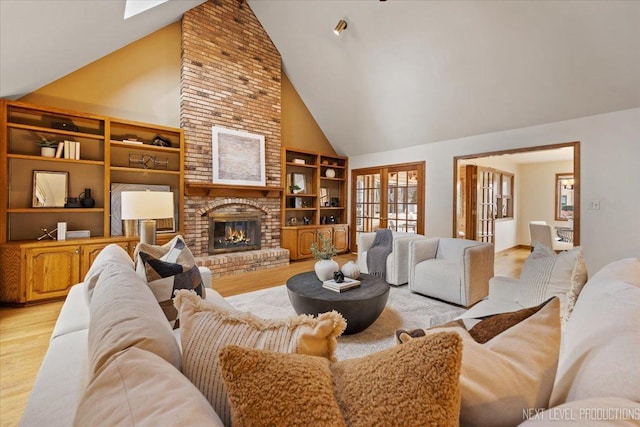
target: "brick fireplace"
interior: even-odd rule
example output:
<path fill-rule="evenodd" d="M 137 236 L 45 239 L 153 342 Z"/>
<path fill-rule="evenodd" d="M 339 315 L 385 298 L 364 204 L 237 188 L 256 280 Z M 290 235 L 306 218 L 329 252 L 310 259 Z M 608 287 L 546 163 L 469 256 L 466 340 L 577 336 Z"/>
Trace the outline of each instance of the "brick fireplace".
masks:
<path fill-rule="evenodd" d="M 236 0 L 210 0 L 184 14 L 182 21 L 181 122 L 185 135 L 185 238 L 200 264 L 210 268 L 214 277 L 238 272 L 254 270 L 289 264 L 289 254 L 287 250 L 280 248 L 281 144 L 280 116 L 281 110 L 281 58 L 268 36 L 247 4 Z M 212 125 L 265 136 L 266 187 L 260 191 L 250 187 L 246 189 L 202 188 L 197 185 L 212 185 Z M 209 254 L 209 215 L 230 214 L 257 215 L 260 219 L 260 249 Z"/>

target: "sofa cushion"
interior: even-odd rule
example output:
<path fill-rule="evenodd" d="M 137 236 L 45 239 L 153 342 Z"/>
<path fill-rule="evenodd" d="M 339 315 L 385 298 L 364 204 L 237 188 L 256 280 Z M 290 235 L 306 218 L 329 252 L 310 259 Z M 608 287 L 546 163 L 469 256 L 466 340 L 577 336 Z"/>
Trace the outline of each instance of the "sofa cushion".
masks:
<path fill-rule="evenodd" d="M 152 427 L 164 425 L 185 426 L 221 426 L 222 422 L 202 394 L 175 367 L 156 355 L 133 346 L 120 352 L 96 374 L 87 388 L 78 407 L 73 425 L 78 427 L 93 426 L 147 426 Z"/>
<path fill-rule="evenodd" d="M 454 333 L 441 333 L 414 340 L 404 346 L 393 347 L 364 357 L 331 363 L 326 359 L 298 354 L 285 354 L 268 351 L 229 346 L 220 351 L 220 363 L 231 403 L 233 425 L 258 426 L 287 425 L 326 426 L 371 426 L 375 425 L 422 426 L 457 426 L 460 404 L 460 391 L 458 385 L 462 347 L 460 338 Z"/>
<path fill-rule="evenodd" d="M 559 365 L 551 400 L 552 405 L 595 397 L 617 396 L 640 402 L 640 364 L 637 359 L 640 349 L 640 258 L 630 258 L 617 261 L 605 267 L 591 278 L 581 293 L 574 311 L 566 326 L 560 356 Z"/>
<path fill-rule="evenodd" d="M 200 275 L 200 271 L 197 266 L 185 267 L 181 264 L 162 260 L 140 250 L 138 257 L 145 278 L 156 299 L 159 303 L 168 321 L 174 329 L 179 327 L 178 313 L 173 304 L 173 296 L 176 289 L 187 289 L 195 291 L 200 297 L 205 298 L 205 289 Z"/>
<path fill-rule="evenodd" d="M 441 331 L 454 331 L 460 334 L 463 339 L 463 351 L 460 383 L 462 396 L 460 420 L 462 425 L 495 427 L 516 425 L 523 420 L 522 415 L 527 408 L 547 408 L 556 371 L 560 342 L 560 331 L 559 302 L 558 298 L 553 298 L 534 314 L 506 330 L 483 344 L 476 342 L 466 329 L 458 326 L 435 328 L 427 331 L 427 335 Z M 411 337 L 407 335 L 405 339 L 411 342 Z"/>
<path fill-rule="evenodd" d="M 177 290 L 174 301 L 181 318 L 182 371 L 200 390 L 207 398 L 226 425 L 229 425 L 231 416 L 227 400 L 226 391 L 219 368 L 218 351 L 227 345 L 232 344 L 248 347 L 293 353 L 300 353 L 318 356 L 333 360 L 338 336 L 345 330 L 346 322 L 338 312 L 324 313 L 315 318 L 307 315 L 296 316 L 280 320 L 263 320 L 251 314 L 227 309 L 200 298 L 195 293 L 184 290 Z"/>
<path fill-rule="evenodd" d="M 86 301 L 86 305 L 89 305 L 95 287 L 102 271 L 106 265 L 112 264 L 119 265 L 124 268 L 133 268 L 134 264 L 130 256 L 123 248 L 116 244 L 110 244 L 103 248 L 96 257 L 84 278 L 85 287 L 84 288 Z"/>
<path fill-rule="evenodd" d="M 181 364 L 180 349 L 172 333 L 171 328 L 151 291 L 143 279 L 138 276 L 133 269 L 124 269 L 115 265 L 107 265 L 103 270 L 93 293 L 90 306 L 89 347 L 90 373 L 94 374 L 115 354 L 129 347 L 135 346 L 157 354 L 180 370 Z"/>
<path fill-rule="evenodd" d="M 71 287 L 56 321 L 52 334 L 51 339 L 76 331 L 88 329 L 90 320 L 89 307 L 86 301 L 86 294 L 85 290 L 86 286 L 83 282 Z"/>
<path fill-rule="evenodd" d="M 88 330 L 84 329 L 59 336 L 51 340 L 43 361 L 41 365 L 22 415 L 20 426 L 28 427 L 35 426 L 70 426 L 73 422 L 76 409 L 89 380 L 89 372 L 87 356 L 87 342 Z M 9 400 L 5 401 L 3 396 L 1 413 L 5 405 L 10 406 Z M 12 369 L 3 365 L 2 369 Z"/>

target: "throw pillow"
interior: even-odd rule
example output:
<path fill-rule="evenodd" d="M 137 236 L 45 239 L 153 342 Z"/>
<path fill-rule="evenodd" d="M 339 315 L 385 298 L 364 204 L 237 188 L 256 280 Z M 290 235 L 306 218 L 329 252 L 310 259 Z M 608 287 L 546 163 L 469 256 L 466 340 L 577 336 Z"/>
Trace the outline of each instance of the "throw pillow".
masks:
<path fill-rule="evenodd" d="M 229 346 L 222 349 L 219 358 L 224 380 L 227 387 L 232 409 L 233 426 L 272 426 L 276 425 L 325 426 L 372 426 L 376 425 L 423 426 L 457 426 L 460 403 L 459 377 L 462 347 L 461 339 L 455 333 L 441 333 L 414 340 L 408 344 L 387 349 L 364 357 L 332 363 L 325 359 L 298 354 L 285 354 L 268 351 Z"/>
<path fill-rule="evenodd" d="M 177 290 L 174 302 L 181 318 L 182 371 L 205 396 L 226 425 L 230 425 L 231 413 L 228 405 L 226 388 L 222 380 L 218 358 L 219 350 L 230 344 L 289 353 L 301 353 L 335 360 L 335 351 L 338 336 L 345 330 L 346 322 L 338 312 L 323 313 L 316 318 L 308 315 L 302 315 L 280 320 L 264 320 L 249 313 L 226 309 L 199 297 L 191 291 Z"/>
<path fill-rule="evenodd" d="M 200 298 L 205 298 L 205 290 L 199 270 L 196 265 L 186 269 L 180 264 L 161 260 L 141 251 L 138 255 L 140 261 L 144 272 L 147 283 L 160 305 L 171 326 L 175 329 L 180 326 L 177 309 L 174 307 L 172 299 L 175 291 L 179 289 L 187 289 L 195 291 Z"/>
<path fill-rule="evenodd" d="M 524 307 L 530 307 L 535 306 L 555 296 L 560 299 L 560 315 L 564 320 L 568 319 L 580 291 L 586 282 L 587 276 L 582 250 L 580 247 L 554 255 L 545 246 L 536 245 L 532 254 L 528 257 L 523 266 L 520 278 L 522 286 L 516 301 Z"/>
<path fill-rule="evenodd" d="M 187 426 L 210 426 L 220 422 L 212 407 L 195 386 L 188 381 L 177 369 L 153 353 L 133 347 L 119 353 L 93 377 L 79 403 L 73 425 L 78 427 L 95 426 L 147 426 L 152 427 L 164 425 Z"/>
<path fill-rule="evenodd" d="M 547 301 L 535 307 L 527 308 L 516 311 L 496 314 L 483 317 L 468 330 L 469 335 L 477 342 L 481 344 L 485 343 L 506 330 L 530 317 L 532 315 L 536 313 L 546 305 Z M 398 343 L 402 343 L 410 339 L 426 335 L 428 332 L 422 329 L 405 330 L 401 329 L 396 331 L 396 339 Z M 430 329 L 450 327 L 461 327 L 467 329 L 463 320 L 455 320 Z"/>
<path fill-rule="evenodd" d="M 141 242 L 137 245 L 134 251 L 134 260 L 136 260 L 136 270 L 143 277 L 142 271 L 143 269 L 141 262 L 138 256 L 140 252 L 144 252 L 163 261 L 180 264 L 187 268 L 196 265 L 196 260 L 192 253 L 189 249 L 181 235 L 177 235 L 164 245 L 152 245 Z"/>
<path fill-rule="evenodd" d="M 553 298 L 532 315 L 495 336 L 484 344 L 477 343 L 466 329 L 457 326 L 427 330 L 427 335 L 445 330 L 455 331 L 463 338 L 463 353 L 460 379 L 461 397 L 460 425 L 486 426 L 490 427 L 513 426 L 522 422 L 523 410 L 530 408 L 547 408 L 556 372 L 560 343 L 560 333 L 559 298 Z M 403 339 L 410 342 L 411 338 L 408 333 Z"/>

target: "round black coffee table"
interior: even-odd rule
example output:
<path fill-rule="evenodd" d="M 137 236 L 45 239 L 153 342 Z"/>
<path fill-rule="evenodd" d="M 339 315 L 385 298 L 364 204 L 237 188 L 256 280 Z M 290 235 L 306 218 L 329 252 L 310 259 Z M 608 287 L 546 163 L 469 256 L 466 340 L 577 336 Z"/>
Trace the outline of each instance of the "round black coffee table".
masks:
<path fill-rule="evenodd" d="M 358 280 L 362 283 L 360 287 L 341 292 L 335 292 L 322 287 L 322 283 L 313 271 L 298 274 L 287 280 L 286 285 L 290 301 L 295 311 L 299 314 L 305 314 L 316 315 L 334 310 L 341 313 L 348 323 L 344 335 L 359 333 L 370 326 L 381 314 L 387 302 L 389 291 L 389 286 L 384 279 L 362 273 Z"/>

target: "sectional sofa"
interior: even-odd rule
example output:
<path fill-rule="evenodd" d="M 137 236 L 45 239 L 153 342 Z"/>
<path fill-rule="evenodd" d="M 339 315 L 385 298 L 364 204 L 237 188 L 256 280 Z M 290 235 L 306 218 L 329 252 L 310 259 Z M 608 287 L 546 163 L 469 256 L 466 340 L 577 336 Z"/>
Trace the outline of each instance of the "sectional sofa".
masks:
<path fill-rule="evenodd" d="M 101 253 L 85 280 L 72 288 L 64 304 L 53 332 L 49 348 L 39 372 L 21 421 L 21 426 L 69 426 L 82 424 L 87 417 L 114 421 L 114 414 L 119 415 L 117 425 L 224 425 L 223 421 L 200 391 L 181 372 L 180 328 L 172 330 L 152 294 L 128 257 L 113 244 Z M 560 425 L 640 425 L 640 296 L 640 259 L 630 258 L 611 263 L 592 277 L 583 289 L 564 331 L 549 406 L 523 409 L 521 421 L 527 426 L 546 425 L 553 421 Z M 212 288 L 204 271 L 206 286 L 206 300 L 233 312 L 232 307 Z M 96 394 L 95 386 L 100 382 L 123 381 Z"/>

